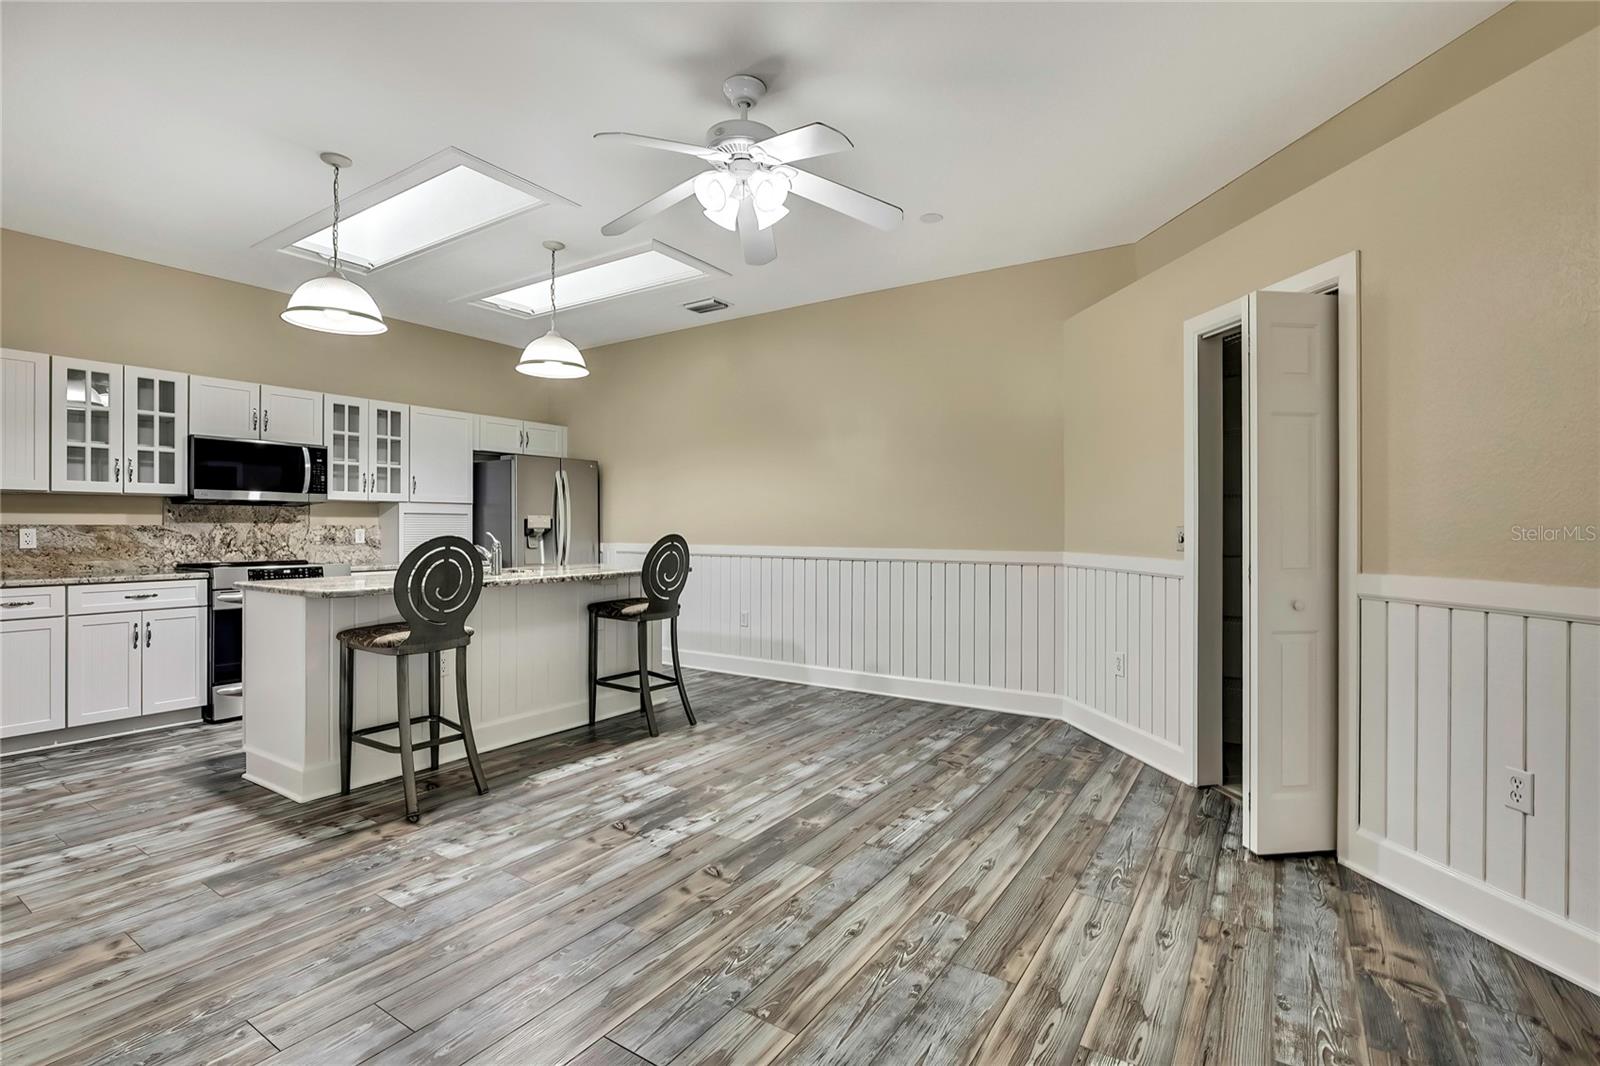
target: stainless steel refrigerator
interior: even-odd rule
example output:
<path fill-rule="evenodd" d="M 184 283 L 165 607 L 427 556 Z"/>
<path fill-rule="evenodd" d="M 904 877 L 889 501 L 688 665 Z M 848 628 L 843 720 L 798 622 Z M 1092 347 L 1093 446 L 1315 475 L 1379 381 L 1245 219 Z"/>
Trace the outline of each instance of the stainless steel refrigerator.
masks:
<path fill-rule="evenodd" d="M 600 560 L 600 480 L 598 463 L 590 460 L 519 456 L 474 460 L 473 540 L 486 547 L 493 545 L 485 533 L 491 533 L 502 542 L 505 566 L 570 565 L 597 564 Z"/>

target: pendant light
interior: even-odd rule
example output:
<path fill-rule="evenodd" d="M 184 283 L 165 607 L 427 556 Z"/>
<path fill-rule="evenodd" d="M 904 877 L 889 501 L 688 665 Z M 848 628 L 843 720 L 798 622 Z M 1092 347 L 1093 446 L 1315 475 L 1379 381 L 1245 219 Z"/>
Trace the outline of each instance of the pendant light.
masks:
<path fill-rule="evenodd" d="M 542 245 L 551 252 L 551 322 L 548 332 L 527 345 L 515 368 L 520 373 L 537 377 L 563 379 L 580 378 L 588 375 L 589 371 L 583 356 L 579 349 L 559 333 L 556 327 L 555 285 L 556 269 L 556 253 L 566 248 L 560 241 L 547 241 Z"/>
<path fill-rule="evenodd" d="M 337 153 L 325 152 L 320 155 L 322 161 L 333 168 L 332 268 L 327 275 L 309 280 L 296 289 L 280 317 L 290 324 L 322 332 L 347 335 L 373 335 L 383 333 L 388 329 L 374 300 L 362 287 L 344 277 L 340 268 L 338 235 L 340 218 L 339 171 L 353 163 L 349 157 Z"/>

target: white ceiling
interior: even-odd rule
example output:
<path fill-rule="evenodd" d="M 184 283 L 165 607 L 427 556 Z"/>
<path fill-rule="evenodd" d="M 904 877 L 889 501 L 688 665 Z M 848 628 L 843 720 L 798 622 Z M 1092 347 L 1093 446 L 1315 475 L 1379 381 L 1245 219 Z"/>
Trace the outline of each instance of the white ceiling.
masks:
<path fill-rule="evenodd" d="M 345 4 L 32 4 L 4 3 L 0 221 L 9 228 L 287 292 L 316 268 L 255 243 L 327 205 L 330 175 L 316 153 L 335 149 L 355 158 L 343 189 L 355 192 L 452 145 L 578 202 L 541 208 L 364 279 L 388 315 L 519 346 L 542 329 L 465 301 L 540 273 L 544 238 L 568 243 L 567 266 L 658 239 L 727 270 L 731 276 L 576 309 L 561 321 L 566 335 L 589 346 L 802 304 L 1136 240 L 1504 6 L 1499 3 L 1082 4 Z M 801 201 L 777 227 L 778 261 L 764 268 L 743 265 L 735 239 L 684 203 L 622 238 L 602 238 L 600 225 L 695 172 L 695 159 L 591 140 L 592 132 L 618 129 L 699 142 L 708 126 L 730 113 L 719 87 L 732 72 L 758 73 L 771 87 L 754 117 L 779 130 L 819 120 L 843 129 L 857 148 L 804 166 L 905 207 L 907 222 L 887 235 Z M 682 302 L 714 294 L 733 309 L 704 319 L 682 310 Z M 916 221 L 926 211 L 946 216 L 937 226 Z"/>

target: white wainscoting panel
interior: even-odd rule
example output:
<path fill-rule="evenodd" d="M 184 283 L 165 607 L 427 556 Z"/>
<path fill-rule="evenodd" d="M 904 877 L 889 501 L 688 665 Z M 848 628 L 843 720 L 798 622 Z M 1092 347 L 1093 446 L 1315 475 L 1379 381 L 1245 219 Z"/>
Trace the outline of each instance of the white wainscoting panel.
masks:
<path fill-rule="evenodd" d="M 1187 689 L 1181 682 L 1181 563 L 1161 559 L 1040 553 L 692 545 L 694 571 L 683 595 L 680 640 L 686 664 L 695 667 L 1061 718 L 1178 778 L 1192 780 L 1192 760 L 1187 752 Z M 621 563 L 641 558 L 648 544 L 609 544 L 606 561 Z M 1127 658 L 1121 676 L 1114 667 L 1118 652 Z"/>
<path fill-rule="evenodd" d="M 1560 606 L 1586 602 L 1581 590 L 1522 587 L 1475 605 L 1463 601 L 1474 585 L 1498 594 L 1507 585 L 1443 581 L 1432 596 L 1427 578 L 1362 578 L 1358 832 L 1345 862 L 1546 966 L 1600 992 L 1600 744 L 1600 625 L 1587 613 L 1560 618 Z M 1528 816 L 1504 804 L 1505 767 L 1523 768 L 1534 775 L 1534 812 Z M 1392 594 L 1401 588 L 1416 598 L 1401 599 Z"/>

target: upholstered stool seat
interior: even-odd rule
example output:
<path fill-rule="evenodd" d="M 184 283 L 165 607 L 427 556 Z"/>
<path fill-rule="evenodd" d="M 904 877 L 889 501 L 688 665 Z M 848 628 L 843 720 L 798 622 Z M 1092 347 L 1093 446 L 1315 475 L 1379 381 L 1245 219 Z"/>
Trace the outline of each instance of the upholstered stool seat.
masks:
<path fill-rule="evenodd" d="M 460 537 L 445 536 L 429 540 L 408 554 L 396 574 L 394 593 L 396 605 L 404 621 L 353 627 L 337 633 L 341 645 L 340 672 L 341 794 L 350 792 L 352 745 L 357 744 L 400 756 L 407 820 L 419 821 L 414 762 L 414 747 L 430 752 L 430 769 L 437 771 L 441 746 L 461 741 L 479 795 L 489 791 L 474 741 L 468 701 L 466 653 L 474 631 L 464 623 L 482 590 L 482 560 L 470 542 Z M 398 708 L 395 722 L 360 728 L 354 728 L 354 654 L 359 651 L 395 657 Z M 428 666 L 428 713 L 410 715 L 408 656 L 426 654 Z M 456 651 L 457 722 L 441 714 L 441 652 Z M 430 737 L 425 741 L 414 741 L 412 725 L 427 723 Z M 396 744 L 376 739 L 373 735 L 395 731 Z M 441 725 L 455 732 L 442 736 Z"/>
<path fill-rule="evenodd" d="M 341 632 L 337 636 L 340 641 L 359 650 L 381 654 L 398 655 L 425 653 L 429 650 L 446 650 L 469 643 L 474 632 L 471 627 L 463 627 L 464 635 L 456 642 L 434 642 L 428 649 L 421 646 L 422 641 L 413 639 L 413 629 L 409 623 L 393 622 L 352 628 Z"/>
<path fill-rule="evenodd" d="M 596 727 L 598 686 L 639 693 L 642 711 L 651 737 L 659 734 L 651 693 L 656 690 L 676 687 L 690 727 L 697 724 L 684 684 L 678 642 L 679 597 L 691 568 L 687 542 L 675 533 L 662 538 L 647 552 L 640 574 L 645 596 L 589 603 L 589 718 L 591 731 Z M 598 624 L 601 619 L 635 623 L 637 628 L 638 670 L 603 676 L 598 676 Z M 669 622 L 674 671 L 672 675 L 648 669 L 648 622 L 659 620 Z"/>

